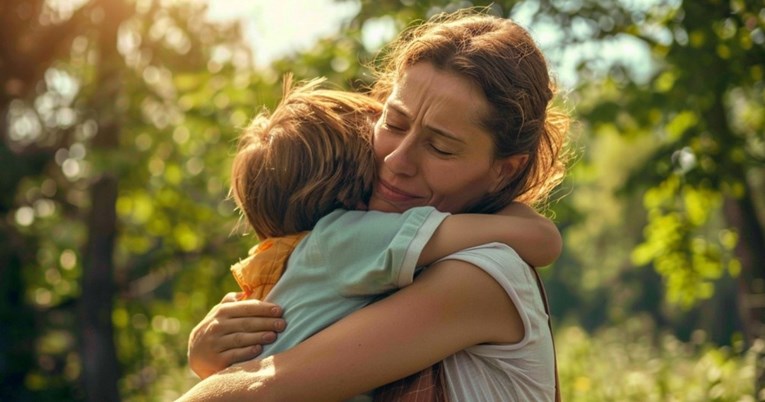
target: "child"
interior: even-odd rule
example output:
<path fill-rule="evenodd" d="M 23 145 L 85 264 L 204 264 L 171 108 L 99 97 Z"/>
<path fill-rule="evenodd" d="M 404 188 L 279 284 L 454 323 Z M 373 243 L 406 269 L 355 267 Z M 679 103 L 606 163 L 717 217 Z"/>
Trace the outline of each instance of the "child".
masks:
<path fill-rule="evenodd" d="M 264 346 L 261 358 L 289 348 L 325 327 L 382 296 L 412 283 L 416 267 L 428 265 L 443 257 L 459 250 L 496 241 L 516 246 L 520 238 L 532 237 L 534 242 L 522 244 L 546 244 L 551 238 L 550 223 L 526 206 L 514 205 L 502 212 L 514 215 L 446 214 L 429 207 L 417 207 L 400 214 L 363 210 L 375 179 L 375 165 L 371 141 L 373 124 L 381 111 L 379 103 L 363 95 L 317 88 L 322 80 L 315 80 L 301 87 L 292 88 L 289 77 L 285 80 L 284 97 L 272 114 L 264 111 L 257 116 L 242 135 L 232 170 L 232 195 L 260 240 L 260 244 L 252 249 L 248 258 L 231 268 L 246 297 L 264 299 L 284 306 L 284 318 L 290 324 L 273 344 Z M 545 265 L 557 257 L 555 248 L 551 248 L 549 260 L 538 263 Z M 524 247 L 519 247 L 519 255 L 524 256 Z"/>

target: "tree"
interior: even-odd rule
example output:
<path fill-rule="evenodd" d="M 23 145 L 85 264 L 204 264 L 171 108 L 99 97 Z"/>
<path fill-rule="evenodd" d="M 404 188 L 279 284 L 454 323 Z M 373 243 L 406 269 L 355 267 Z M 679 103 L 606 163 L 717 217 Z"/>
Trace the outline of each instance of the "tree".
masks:
<path fill-rule="evenodd" d="M 654 69 L 645 80 L 632 73 L 628 65 L 614 65 L 599 86 L 602 100 L 578 111 L 593 129 L 614 128 L 625 135 L 650 135 L 659 145 L 645 166 L 633 174 L 626 187 L 645 190 L 644 205 L 648 213 L 645 240 L 634 250 L 633 261 L 640 265 L 651 264 L 664 277 L 670 300 L 686 307 L 713 294 L 715 281 L 726 273 L 738 278 L 738 302 L 747 342 L 765 338 L 765 306 L 762 302 L 765 279 L 765 237 L 762 218 L 757 211 L 763 208 L 763 176 L 765 116 L 763 68 L 765 64 L 764 7 L 760 2 L 736 1 L 686 1 L 679 4 L 657 2 L 645 10 L 616 1 L 571 3 L 559 1 L 541 1 L 539 12 L 551 23 L 564 29 L 564 46 L 575 47 L 583 41 L 595 39 L 606 41 L 628 38 L 640 40 L 650 51 Z M 585 76 L 597 76 L 599 54 L 582 58 L 579 72 Z M 765 378 L 760 366 L 757 389 L 765 387 Z"/>
<path fill-rule="evenodd" d="M 71 45 L 75 33 L 82 21 L 81 13 L 76 13 L 64 22 L 56 24 L 45 23 L 41 17 L 45 10 L 44 1 L 5 1 L 0 7 L 0 29 L 4 39 L 0 47 L 0 82 L 2 86 L 0 93 L 0 159 L 5 168 L 0 178 L 0 212 L 3 216 L 14 217 L 16 221 L 28 222 L 32 209 L 17 209 L 17 195 L 28 177 L 40 175 L 53 159 L 55 153 L 67 135 L 66 130 L 42 131 L 38 114 L 27 105 L 39 94 L 39 83 L 44 82 L 44 74 Z M 31 399 L 30 389 L 18 385 L 26 383 L 28 374 L 34 367 L 34 345 L 39 329 L 36 311 L 27 304 L 22 267 L 33 265 L 37 240 L 27 232 L 18 227 L 10 219 L 0 222 L 0 289 L 3 299 L 0 316 L 8 329 L 0 334 L 0 399 L 18 400 Z M 14 131 L 11 127 L 14 123 L 18 125 Z M 45 46 L 33 46 L 45 42 Z"/>
<path fill-rule="evenodd" d="M 132 2 L 117 0 L 92 0 L 81 4 L 16 1 L 3 2 L 3 38 L 0 63 L 2 133 L 0 152 L 5 171 L 1 174 L 0 210 L 11 219 L 0 222 L 0 279 L 3 301 L 0 313 L 9 330 L 0 334 L 0 400 L 116 400 L 146 390 L 150 377 L 144 366 L 145 355 L 133 352 L 153 349 L 157 354 L 166 337 L 179 333 L 178 320 L 155 312 L 173 305 L 172 279 L 184 278 L 180 268 L 201 266 L 196 301 L 184 314 L 202 314 L 222 293 L 225 264 L 235 260 L 233 251 L 247 247 L 228 238 L 234 223 L 232 206 L 225 201 L 225 174 L 230 143 L 237 125 L 244 125 L 258 93 L 266 102 L 276 90 L 268 84 L 250 78 L 247 52 L 236 25 L 206 23 L 203 6 L 194 3 L 166 7 L 157 2 Z M 188 292 L 176 296 L 188 300 Z M 221 259 L 210 264 L 213 254 Z M 210 178 L 199 177 L 204 169 Z"/>

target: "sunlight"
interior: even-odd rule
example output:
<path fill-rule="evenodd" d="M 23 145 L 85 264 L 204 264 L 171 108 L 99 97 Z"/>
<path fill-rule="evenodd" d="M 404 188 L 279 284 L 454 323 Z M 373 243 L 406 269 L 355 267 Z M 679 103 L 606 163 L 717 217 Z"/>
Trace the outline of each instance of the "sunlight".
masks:
<path fill-rule="evenodd" d="M 286 2 L 256 1 L 251 2 L 222 0 L 209 0 L 208 18 L 213 21 L 224 21 L 239 20 L 243 24 L 246 37 L 253 50 L 255 64 L 262 67 L 274 60 L 285 55 L 310 48 L 319 38 L 337 33 L 343 24 L 355 15 L 360 7 L 358 3 L 352 1 L 337 3 L 330 0 L 297 0 Z"/>
<path fill-rule="evenodd" d="M 73 16 L 74 12 L 87 3 L 90 0 L 46 0 L 40 22 L 44 25 L 48 23 L 60 23 L 68 20 Z"/>

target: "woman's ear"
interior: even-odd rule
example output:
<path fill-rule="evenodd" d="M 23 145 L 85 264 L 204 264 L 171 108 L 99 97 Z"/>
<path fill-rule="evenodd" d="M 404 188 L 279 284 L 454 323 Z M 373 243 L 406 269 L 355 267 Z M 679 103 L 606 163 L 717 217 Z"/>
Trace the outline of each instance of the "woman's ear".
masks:
<path fill-rule="evenodd" d="M 517 154 L 495 161 L 495 180 L 491 190 L 494 192 L 501 190 L 503 188 L 518 175 L 528 162 L 529 158 L 529 154 Z"/>

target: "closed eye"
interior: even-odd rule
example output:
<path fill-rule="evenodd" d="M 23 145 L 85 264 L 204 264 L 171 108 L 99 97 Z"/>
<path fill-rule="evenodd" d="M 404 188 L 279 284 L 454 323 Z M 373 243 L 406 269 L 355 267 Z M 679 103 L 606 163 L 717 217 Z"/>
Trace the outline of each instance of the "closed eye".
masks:
<path fill-rule="evenodd" d="M 429 144 L 430 148 L 436 153 L 443 156 L 452 156 L 455 154 L 454 153 L 444 150 L 432 144 Z"/>
<path fill-rule="evenodd" d="M 405 131 L 404 129 L 398 126 L 393 125 L 387 122 L 385 122 L 384 124 L 383 122 L 383 127 L 388 130 L 393 131 L 402 132 L 400 131 Z"/>

